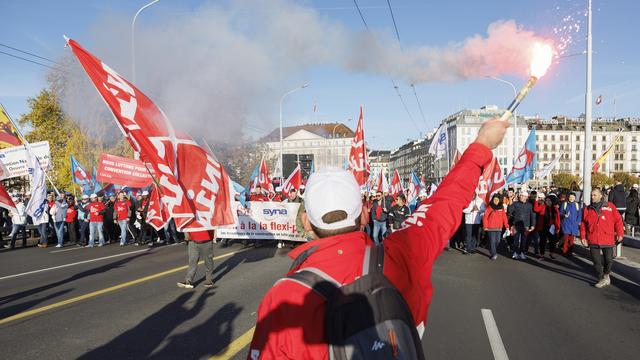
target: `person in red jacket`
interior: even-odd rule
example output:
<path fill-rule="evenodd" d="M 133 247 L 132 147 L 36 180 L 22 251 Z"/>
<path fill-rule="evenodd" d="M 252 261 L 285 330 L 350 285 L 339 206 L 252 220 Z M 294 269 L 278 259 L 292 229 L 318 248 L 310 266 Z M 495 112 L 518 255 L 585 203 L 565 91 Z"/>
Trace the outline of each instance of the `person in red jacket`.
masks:
<path fill-rule="evenodd" d="M 462 212 L 473 198 L 483 167 L 489 165 L 493 156 L 492 152 L 502 141 L 509 122 L 490 120 L 483 124 L 474 143 L 470 145 L 460 160 L 444 179 L 433 196 L 422 202 L 405 222 L 403 228 L 389 235 L 382 244 L 384 248 L 384 261 L 383 274 L 399 292 L 405 301 L 420 336 L 424 331 L 433 291 L 430 278 L 434 263 L 461 222 Z M 363 274 L 363 260 L 374 244 L 370 237 L 360 230 L 362 203 L 359 192 L 360 188 L 351 172 L 336 168 L 326 168 L 313 174 L 308 180 L 305 195 L 306 216 L 304 222 L 315 234 L 316 239 L 302 245 L 290 252 L 288 256 L 297 259 L 287 275 L 303 269 L 322 272 L 339 284 L 350 284 Z M 265 295 L 258 308 L 256 326 L 247 359 L 327 359 L 329 347 L 325 332 L 325 303 L 322 297 L 308 287 L 295 281 L 278 281 Z"/>
<path fill-rule="evenodd" d="M 591 204 L 583 209 L 583 216 L 580 225 L 580 235 L 582 244 L 589 247 L 598 281 L 594 286 L 600 288 L 610 285 L 610 274 L 613 256 L 613 247 L 623 240 L 624 232 L 624 224 L 621 216 L 614 204 L 605 200 L 600 189 L 596 188 L 591 191 Z"/>
<path fill-rule="evenodd" d="M 187 232 L 188 242 L 188 267 L 185 279 L 185 281 L 177 283 L 178 287 L 189 289 L 193 289 L 194 285 L 193 281 L 196 274 L 198 262 L 202 258 L 205 264 L 205 283 L 202 285 L 206 288 L 210 288 L 213 287 L 213 272 L 214 268 L 213 259 L 213 248 L 214 230 L 204 230 L 204 231 Z"/>
<path fill-rule="evenodd" d="M 118 193 L 118 200 L 114 204 L 113 208 L 114 214 L 114 223 L 119 225 L 120 230 L 120 246 L 125 246 L 127 242 L 128 225 L 131 214 L 131 202 L 128 200 L 123 190 Z"/>
<path fill-rule="evenodd" d="M 542 192 L 537 192 L 532 202 L 533 206 L 533 210 L 536 215 L 536 222 L 535 226 L 528 239 L 528 240 L 534 248 L 534 255 L 539 257 L 539 252 L 540 242 L 542 235 L 544 231 L 544 218 L 546 209 L 545 200 L 545 194 Z"/>
<path fill-rule="evenodd" d="M 497 260 L 497 247 L 500 241 L 503 229 L 509 229 L 508 219 L 506 211 L 504 207 L 502 198 L 499 194 L 494 194 L 491 199 L 490 203 L 483 216 L 482 223 L 484 230 L 488 237 L 490 246 L 490 260 Z"/>
<path fill-rule="evenodd" d="M 257 185 L 255 189 L 255 193 L 250 196 L 250 200 L 248 201 L 257 201 L 268 202 L 269 200 L 269 198 L 263 194 L 261 186 Z"/>
<path fill-rule="evenodd" d="M 98 237 L 99 241 L 99 247 L 104 246 L 105 243 L 103 231 L 103 221 L 104 217 L 105 207 L 104 203 L 98 200 L 97 194 L 93 194 L 90 196 L 91 202 L 88 207 L 89 211 L 89 216 L 90 234 L 89 243 L 86 247 L 94 247 L 95 238 Z"/>
<path fill-rule="evenodd" d="M 540 236 L 539 247 L 539 259 L 544 259 L 547 242 L 549 245 L 549 256 L 552 260 L 554 257 L 553 253 L 555 252 L 557 243 L 559 238 L 560 226 L 560 218 L 558 205 L 558 199 L 555 195 L 551 194 L 545 198 L 545 209 L 542 216 L 542 227 L 539 232 Z"/>
<path fill-rule="evenodd" d="M 77 244 L 77 222 L 78 224 L 77 217 L 78 213 L 76 205 L 73 196 L 67 196 L 66 200 L 68 205 L 66 212 L 65 221 L 69 238 L 70 242 Z"/>

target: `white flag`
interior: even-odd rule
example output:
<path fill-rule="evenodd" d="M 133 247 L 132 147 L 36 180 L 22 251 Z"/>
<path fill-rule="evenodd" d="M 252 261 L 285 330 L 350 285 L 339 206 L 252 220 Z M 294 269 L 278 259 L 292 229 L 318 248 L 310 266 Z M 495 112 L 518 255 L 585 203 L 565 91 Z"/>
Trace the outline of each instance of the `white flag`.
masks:
<path fill-rule="evenodd" d="M 46 200 L 47 191 L 46 186 L 46 179 L 45 174 L 37 158 L 31 152 L 29 153 L 30 159 L 31 187 L 31 196 L 25 210 L 27 214 L 31 216 L 35 225 L 48 221 L 46 217 L 46 209 L 47 205 Z"/>
<path fill-rule="evenodd" d="M 435 156 L 435 160 L 438 160 L 447 154 L 448 150 L 448 136 L 446 126 L 446 124 L 442 124 L 438 129 L 432 141 L 429 149 L 429 153 Z"/>
<path fill-rule="evenodd" d="M 544 178 L 548 176 L 557 165 L 562 156 L 561 154 L 560 154 L 555 157 L 553 161 L 552 161 L 539 171 L 537 175 L 538 178 Z"/>

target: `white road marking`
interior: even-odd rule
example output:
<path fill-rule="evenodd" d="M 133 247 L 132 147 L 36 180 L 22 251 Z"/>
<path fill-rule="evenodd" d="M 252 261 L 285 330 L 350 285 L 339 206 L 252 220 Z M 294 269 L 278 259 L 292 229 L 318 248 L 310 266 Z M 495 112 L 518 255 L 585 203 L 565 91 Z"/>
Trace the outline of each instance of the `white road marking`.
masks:
<path fill-rule="evenodd" d="M 50 253 L 56 253 L 72 251 L 76 250 L 80 250 L 84 248 L 84 246 L 80 247 L 76 246 L 72 248 L 70 248 L 59 250 L 50 251 Z"/>
<path fill-rule="evenodd" d="M 27 272 L 0 277 L 0 280 L 3 280 L 23 276 L 42 272 L 52 270 L 83 264 L 98 261 L 129 255 L 144 252 L 150 251 L 150 249 L 146 249 L 138 250 L 125 253 L 119 254 L 98 258 L 83 261 L 67 264 L 57 266 L 48 268 L 31 271 Z"/>
<path fill-rule="evenodd" d="M 500 335 L 499 331 L 491 310 L 489 309 L 481 309 L 482 316 L 484 321 L 490 343 L 493 354 L 495 360 L 508 360 L 508 356 Z"/>

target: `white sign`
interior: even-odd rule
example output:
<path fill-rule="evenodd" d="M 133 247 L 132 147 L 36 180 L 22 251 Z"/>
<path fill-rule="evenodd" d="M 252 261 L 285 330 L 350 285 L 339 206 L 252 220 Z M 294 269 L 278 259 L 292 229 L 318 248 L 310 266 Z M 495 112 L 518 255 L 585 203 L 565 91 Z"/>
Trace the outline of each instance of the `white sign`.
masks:
<path fill-rule="evenodd" d="M 0 180 L 5 179 L 28 175 L 29 173 L 29 159 L 28 152 L 24 146 L 17 146 L 0 150 L 0 162 L 3 166 L 0 166 Z M 41 165 L 44 170 L 48 169 L 50 162 L 50 152 L 49 143 L 45 141 L 30 144 L 33 151 L 39 160 Z"/>
<path fill-rule="evenodd" d="M 246 202 L 246 208 L 236 201 L 232 206 L 237 215 L 238 220 L 236 224 L 228 227 L 221 227 L 216 230 L 216 238 L 244 239 L 264 239 L 305 242 L 308 241 L 299 235 L 296 223 L 296 218 L 300 204 L 294 203 L 264 202 Z"/>

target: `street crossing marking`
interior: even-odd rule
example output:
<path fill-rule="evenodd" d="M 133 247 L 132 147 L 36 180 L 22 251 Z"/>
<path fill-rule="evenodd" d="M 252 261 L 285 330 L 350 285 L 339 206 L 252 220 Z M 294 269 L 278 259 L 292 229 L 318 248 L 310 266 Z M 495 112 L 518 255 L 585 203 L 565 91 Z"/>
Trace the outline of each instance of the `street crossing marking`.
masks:
<path fill-rule="evenodd" d="M 227 360 L 232 358 L 248 345 L 251 341 L 255 330 L 255 326 L 229 344 L 226 348 L 222 350 L 217 354 L 209 358 L 209 360 Z"/>
<path fill-rule="evenodd" d="M 53 267 L 42 269 L 16 274 L 0 277 L 0 280 L 3 280 L 22 276 L 58 269 L 87 263 L 109 259 L 122 256 L 143 252 L 147 252 L 151 249 L 141 249 L 143 250 L 138 250 L 119 254 L 87 260 L 82 261 L 68 264 L 61 265 Z"/>
<path fill-rule="evenodd" d="M 500 335 L 499 331 L 491 310 L 489 309 L 481 309 L 482 316 L 484 321 L 490 343 L 493 354 L 495 360 L 508 360 L 508 356 Z"/>
<path fill-rule="evenodd" d="M 185 265 L 141 278 L 103 289 L 52 304 L 16 314 L 2 319 L 0 319 L 0 325 L 15 321 L 24 318 L 41 313 L 67 305 L 108 293 L 135 285 L 171 274 L 180 271 L 187 269 L 188 265 Z M 214 261 L 240 253 L 250 249 L 243 249 L 218 256 L 213 258 Z M 199 265 L 204 263 L 204 261 L 199 261 Z"/>

